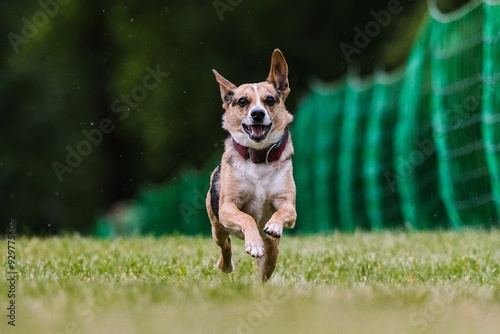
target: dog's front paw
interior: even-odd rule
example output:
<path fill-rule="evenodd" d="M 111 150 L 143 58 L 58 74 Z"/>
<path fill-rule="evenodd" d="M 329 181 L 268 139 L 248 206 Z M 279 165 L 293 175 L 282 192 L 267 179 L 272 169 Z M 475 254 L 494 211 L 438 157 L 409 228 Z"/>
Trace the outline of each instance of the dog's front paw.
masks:
<path fill-rule="evenodd" d="M 250 255 L 255 258 L 259 258 L 263 257 L 264 253 L 264 247 L 263 243 L 247 243 L 245 247 L 246 252 Z"/>
<path fill-rule="evenodd" d="M 264 227 L 263 231 L 268 235 L 275 238 L 279 238 L 282 236 L 283 228 L 280 224 L 272 223 L 273 222 L 268 222 Z"/>

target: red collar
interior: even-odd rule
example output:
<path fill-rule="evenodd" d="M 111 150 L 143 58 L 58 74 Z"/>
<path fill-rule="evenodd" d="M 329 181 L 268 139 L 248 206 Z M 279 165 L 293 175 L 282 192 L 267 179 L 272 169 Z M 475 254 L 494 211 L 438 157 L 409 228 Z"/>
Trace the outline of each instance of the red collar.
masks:
<path fill-rule="evenodd" d="M 238 143 L 233 139 L 233 143 L 234 147 L 239 154 L 246 160 L 251 160 L 254 164 L 265 163 L 270 163 L 279 160 L 280 157 L 285 148 L 289 138 L 289 130 L 287 126 L 282 137 L 278 142 L 274 144 L 269 147 L 259 150 L 253 149 L 242 145 Z"/>

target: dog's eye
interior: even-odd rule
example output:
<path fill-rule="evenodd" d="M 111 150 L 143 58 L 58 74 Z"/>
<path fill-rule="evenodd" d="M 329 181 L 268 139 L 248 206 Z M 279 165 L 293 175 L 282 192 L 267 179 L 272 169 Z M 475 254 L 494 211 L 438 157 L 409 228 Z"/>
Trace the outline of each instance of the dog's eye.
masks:
<path fill-rule="evenodd" d="M 237 104 L 242 107 L 246 106 L 249 103 L 247 99 L 248 98 L 242 97 L 237 100 Z"/>
<path fill-rule="evenodd" d="M 269 96 L 265 99 L 265 103 L 270 106 L 273 106 L 274 105 L 276 101 L 274 97 L 270 96 Z"/>

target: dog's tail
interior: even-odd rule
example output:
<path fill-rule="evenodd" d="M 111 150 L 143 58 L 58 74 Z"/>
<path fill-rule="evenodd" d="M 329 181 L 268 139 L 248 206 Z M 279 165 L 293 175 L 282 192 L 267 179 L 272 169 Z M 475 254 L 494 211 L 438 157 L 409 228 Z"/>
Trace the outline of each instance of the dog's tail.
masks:
<path fill-rule="evenodd" d="M 215 168 L 215 169 L 211 175 L 210 182 L 210 188 L 207 194 L 206 204 L 207 212 L 211 221 L 219 221 L 219 209 L 220 187 L 220 179 L 221 165 Z"/>

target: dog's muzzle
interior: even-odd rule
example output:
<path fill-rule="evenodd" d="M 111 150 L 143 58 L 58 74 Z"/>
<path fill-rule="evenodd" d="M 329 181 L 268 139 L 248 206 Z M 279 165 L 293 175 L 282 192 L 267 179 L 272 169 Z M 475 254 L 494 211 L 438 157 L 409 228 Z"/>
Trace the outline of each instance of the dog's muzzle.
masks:
<path fill-rule="evenodd" d="M 265 110 L 259 109 L 255 109 L 250 112 L 249 118 L 251 119 L 251 123 L 247 124 L 243 123 L 242 126 L 244 131 L 249 135 L 250 139 L 255 140 L 253 141 L 259 142 L 265 139 L 270 131 L 272 127 L 272 123 L 265 124 L 267 114 Z"/>

